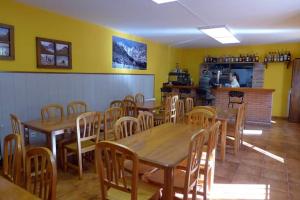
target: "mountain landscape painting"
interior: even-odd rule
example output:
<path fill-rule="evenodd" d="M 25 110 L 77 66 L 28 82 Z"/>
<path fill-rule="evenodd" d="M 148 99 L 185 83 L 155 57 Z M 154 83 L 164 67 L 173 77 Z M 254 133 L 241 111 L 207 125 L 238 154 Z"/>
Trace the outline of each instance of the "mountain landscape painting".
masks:
<path fill-rule="evenodd" d="M 147 45 L 143 43 L 137 42 L 114 36 L 113 37 L 113 68 L 137 69 L 142 70 L 146 70 L 147 68 Z"/>

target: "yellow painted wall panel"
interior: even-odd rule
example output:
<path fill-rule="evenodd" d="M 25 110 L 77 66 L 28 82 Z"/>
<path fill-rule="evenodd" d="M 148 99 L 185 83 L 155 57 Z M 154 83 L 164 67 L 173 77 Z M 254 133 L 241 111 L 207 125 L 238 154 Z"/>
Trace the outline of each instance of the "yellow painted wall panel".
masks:
<path fill-rule="evenodd" d="M 0 8 L 0 23 L 4 23 L 14 25 L 15 29 L 15 51 L 16 59 L 13 61 L 6 61 L 0 60 L 0 71 L 19 71 L 42 72 L 61 72 L 100 73 L 120 73 L 143 74 L 155 74 L 155 95 L 158 99 L 160 95 L 160 88 L 163 82 L 167 81 L 167 74 L 175 65 L 177 61 L 177 49 L 171 47 L 167 45 L 162 44 L 131 35 L 123 33 L 101 26 L 64 16 L 22 4 L 9 0 L 2 0 Z M 36 36 L 72 42 L 72 58 L 73 70 L 47 69 L 36 69 L 36 44 L 35 40 Z M 140 42 L 146 43 L 148 50 L 147 54 L 148 58 L 147 70 L 140 70 L 118 69 L 112 68 L 112 37 L 113 35 L 129 39 Z"/>

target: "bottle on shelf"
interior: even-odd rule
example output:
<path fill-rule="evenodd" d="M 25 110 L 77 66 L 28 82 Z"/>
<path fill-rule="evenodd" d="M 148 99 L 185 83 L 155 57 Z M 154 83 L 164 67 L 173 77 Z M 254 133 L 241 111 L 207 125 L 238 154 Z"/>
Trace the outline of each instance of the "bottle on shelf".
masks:
<path fill-rule="evenodd" d="M 287 55 L 287 61 L 291 61 L 291 55 L 290 50 Z"/>

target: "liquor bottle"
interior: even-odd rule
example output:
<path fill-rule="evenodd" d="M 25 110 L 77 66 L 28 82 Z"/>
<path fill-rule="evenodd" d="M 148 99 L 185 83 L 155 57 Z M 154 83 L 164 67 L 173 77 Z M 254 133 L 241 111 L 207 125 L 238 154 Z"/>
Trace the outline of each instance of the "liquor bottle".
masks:
<path fill-rule="evenodd" d="M 257 55 L 255 55 L 255 62 L 259 62 L 259 56 Z"/>
<path fill-rule="evenodd" d="M 242 62 L 242 55 L 240 54 L 239 58 L 239 62 Z"/>
<path fill-rule="evenodd" d="M 287 61 L 291 61 L 291 55 L 290 50 L 287 55 Z"/>
<path fill-rule="evenodd" d="M 268 58 L 267 54 L 264 58 L 264 63 L 267 63 L 268 62 Z"/>
<path fill-rule="evenodd" d="M 288 57 L 287 52 L 285 49 L 284 53 L 284 57 L 283 55 L 284 59 L 282 60 L 287 61 L 287 55 Z"/>
<path fill-rule="evenodd" d="M 283 52 L 281 50 L 280 55 L 280 62 L 283 62 L 284 60 Z"/>

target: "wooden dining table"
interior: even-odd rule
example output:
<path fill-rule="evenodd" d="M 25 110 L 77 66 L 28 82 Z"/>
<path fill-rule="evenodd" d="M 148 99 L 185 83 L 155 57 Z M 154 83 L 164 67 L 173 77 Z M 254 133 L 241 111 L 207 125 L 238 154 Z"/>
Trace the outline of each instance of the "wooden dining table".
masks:
<path fill-rule="evenodd" d="M 174 170 L 177 165 L 188 157 L 188 150 L 190 139 L 192 135 L 201 131 L 201 127 L 194 125 L 190 125 L 183 123 L 179 123 L 175 124 L 171 123 L 165 123 L 167 124 L 160 125 L 135 135 L 116 141 L 118 143 L 126 146 L 130 148 L 135 152 L 136 152 L 140 161 L 149 165 L 160 168 L 164 170 L 164 182 L 163 199 L 168 200 L 174 199 L 173 198 Z"/>
<path fill-rule="evenodd" d="M 143 103 L 137 103 L 136 106 L 137 104 L 137 109 L 140 110 L 152 112 L 155 110 L 159 109 L 161 106 L 161 102 L 155 101 L 146 101 Z"/>
<path fill-rule="evenodd" d="M 38 200 L 39 198 L 17 185 L 9 181 L 2 176 L 0 176 L 0 199 L 11 200 Z"/>
<path fill-rule="evenodd" d="M 73 129 L 76 128 L 76 119 L 78 116 L 78 114 L 74 114 L 72 115 L 65 116 L 61 117 L 53 118 L 46 120 L 38 119 L 25 122 L 22 123 L 24 127 L 24 133 L 29 135 L 29 131 L 31 130 L 36 131 L 40 133 L 46 134 L 47 139 L 48 143 L 49 144 L 53 154 L 55 160 L 57 155 L 56 150 L 56 136 L 63 134 L 69 129 Z"/>

